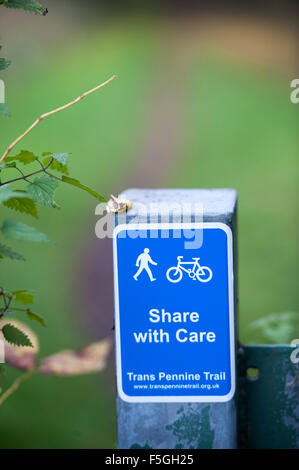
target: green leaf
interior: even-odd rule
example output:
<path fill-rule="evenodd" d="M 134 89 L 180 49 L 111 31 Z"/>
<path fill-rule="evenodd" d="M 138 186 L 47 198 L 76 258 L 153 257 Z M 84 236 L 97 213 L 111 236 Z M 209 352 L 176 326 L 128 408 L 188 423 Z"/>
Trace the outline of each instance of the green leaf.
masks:
<path fill-rule="evenodd" d="M 6 116 L 10 117 L 11 115 L 11 114 L 6 103 L 0 103 L 0 114 Z"/>
<path fill-rule="evenodd" d="M 16 290 L 18 291 L 13 291 L 12 294 L 14 297 L 14 301 L 24 304 L 32 304 L 34 301 L 34 295 L 26 290 Z"/>
<path fill-rule="evenodd" d="M 1 186 L 0 187 L 0 204 L 12 198 L 24 198 L 29 196 L 25 194 L 27 193 L 22 193 L 18 191 L 14 191 L 10 189 L 10 185 L 8 183 L 7 185 Z"/>
<path fill-rule="evenodd" d="M 0 243 L 0 256 L 3 257 L 7 257 L 11 259 L 21 260 L 25 260 L 25 258 L 20 254 L 16 252 L 8 246 L 4 245 L 5 244 Z"/>
<path fill-rule="evenodd" d="M 22 346 L 33 347 L 33 345 L 28 336 L 22 332 L 22 331 L 11 324 L 9 323 L 8 323 L 3 326 L 2 331 L 4 337 L 7 342 L 14 345 L 18 346 Z"/>
<path fill-rule="evenodd" d="M 54 159 L 51 164 L 50 167 L 52 170 L 55 170 L 65 174 L 68 175 L 68 168 L 66 164 L 63 164 L 58 161 Z M 49 157 L 45 158 L 43 161 L 44 166 L 48 165 L 50 163 L 51 159 L 50 155 Z"/>
<path fill-rule="evenodd" d="M 44 9 L 37 1 L 33 0 L 6 0 L 3 4 L 5 7 L 9 8 L 20 9 L 33 13 L 42 14 L 44 13 Z"/>
<path fill-rule="evenodd" d="M 4 58 L 0 58 L 0 70 L 3 70 L 7 68 L 11 63 L 11 61 Z"/>
<path fill-rule="evenodd" d="M 63 165 L 65 165 L 69 156 L 69 153 L 65 152 L 63 153 L 53 153 L 51 156 L 57 161 Z"/>
<path fill-rule="evenodd" d="M 58 186 L 58 181 L 54 179 L 49 176 L 43 176 L 41 177 L 37 177 L 27 188 L 27 192 L 34 201 L 47 205 L 53 206 L 55 203 L 54 198 L 53 200 L 54 193 Z"/>
<path fill-rule="evenodd" d="M 18 240 L 33 242 L 51 242 L 47 235 L 41 232 L 34 228 L 22 223 L 13 220 L 5 219 L 1 228 L 3 234 L 8 238 Z"/>
<path fill-rule="evenodd" d="M 14 156 L 8 157 L 6 157 L 5 161 L 8 162 L 17 160 L 18 161 L 19 161 L 25 165 L 29 164 L 35 161 L 38 157 L 33 153 L 29 151 L 24 150 L 20 150 L 22 151 L 18 154 Z"/>
<path fill-rule="evenodd" d="M 102 202 L 106 202 L 106 199 L 102 196 L 96 192 L 89 188 L 81 184 L 77 179 L 71 178 L 67 176 L 62 176 L 62 181 L 77 187 L 87 192 Z"/>
<path fill-rule="evenodd" d="M 21 213 L 25 213 L 30 215 L 36 218 L 38 218 L 36 203 L 31 199 L 27 197 L 25 197 L 26 193 L 24 191 L 24 196 L 11 198 L 4 202 L 3 205 L 9 208 L 17 211 Z M 22 193 L 21 191 L 17 191 L 18 193 Z"/>
<path fill-rule="evenodd" d="M 30 320 L 38 322 L 41 326 L 46 327 L 45 321 L 44 320 L 41 316 L 34 313 L 29 309 L 27 309 L 26 312 L 27 315 Z"/>

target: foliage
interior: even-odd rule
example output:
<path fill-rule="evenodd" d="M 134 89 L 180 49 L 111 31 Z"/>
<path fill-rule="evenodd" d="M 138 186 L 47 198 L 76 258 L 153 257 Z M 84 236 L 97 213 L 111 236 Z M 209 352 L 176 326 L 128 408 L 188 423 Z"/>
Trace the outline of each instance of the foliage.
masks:
<path fill-rule="evenodd" d="M 22 346 L 33 347 L 33 346 L 28 336 L 19 329 L 9 323 L 8 323 L 3 326 L 1 330 L 6 341 L 11 344 L 18 346 Z"/>
<path fill-rule="evenodd" d="M 61 183 L 66 183 L 87 192 L 98 200 L 105 202 L 105 198 L 76 179 L 69 176 L 68 163 L 69 155 L 66 151 L 62 153 L 44 152 L 39 155 L 27 150 L 22 150 L 14 156 L 10 155 L 11 149 L 47 115 L 43 115 L 7 149 L 0 160 L 0 204 L 13 211 L 28 215 L 38 220 L 38 206 L 59 207 L 54 199 L 56 191 Z M 105 359 L 111 344 L 107 342 L 95 343 L 78 353 L 71 351 L 62 352 L 45 359 L 38 369 L 35 357 L 38 351 L 38 340 L 29 327 L 21 322 L 13 320 L 7 320 L 5 316 L 18 315 L 25 316 L 28 320 L 38 323 L 41 327 L 46 327 L 46 323 L 40 314 L 35 313 L 27 306 L 34 303 L 34 297 L 33 293 L 23 289 L 19 290 L 9 290 L 4 287 L 0 287 L 0 340 L 5 339 L 5 351 L 6 363 L 21 370 L 35 370 L 45 374 L 62 375 L 78 374 L 102 369 L 105 364 Z M 50 242 L 48 236 L 36 228 L 13 219 L 5 219 L 0 224 L 0 236 L 12 241 L 16 240 L 35 243 Z M 9 8 L 20 9 L 37 14 L 44 15 L 48 12 L 36 0 L 0 0 L 0 5 Z M 25 261 L 24 256 L 16 251 L 0 238 L 0 261 L 5 258 L 16 261 Z M 0 396 L 0 405 L 15 391 L 24 379 L 20 378 L 9 389 Z M 104 86 L 102 84 L 71 103 L 50 113 L 53 114 L 73 104 L 95 90 Z M 10 61 L 4 58 L 0 58 L 0 70 L 4 70 L 10 65 Z M 6 104 L 0 104 L 0 114 L 9 116 L 10 114 Z M 4 369 L 1 365 L 1 375 Z"/>
<path fill-rule="evenodd" d="M 8 8 L 19 9 L 27 11 L 31 13 L 40 14 L 44 15 L 47 13 L 47 9 L 44 9 L 40 3 L 34 0 L 0 0 L 0 6 L 1 4 L 5 7 Z"/>
<path fill-rule="evenodd" d="M 281 313 L 271 314 L 260 318 L 254 321 L 249 325 L 249 329 L 256 335 L 260 338 L 261 336 L 263 341 L 267 343 L 280 344 L 289 344 L 296 336 L 296 332 L 298 332 L 299 321 L 298 312 L 285 312 Z"/>

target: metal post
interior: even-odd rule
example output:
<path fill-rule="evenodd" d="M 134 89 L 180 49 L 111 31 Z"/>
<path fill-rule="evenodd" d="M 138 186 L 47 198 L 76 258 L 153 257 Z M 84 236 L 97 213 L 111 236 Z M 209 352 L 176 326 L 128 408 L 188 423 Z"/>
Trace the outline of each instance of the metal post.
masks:
<path fill-rule="evenodd" d="M 225 402 L 199 402 L 186 400 L 179 402 L 144 402 L 128 402 L 118 395 L 117 400 L 118 430 L 118 447 L 122 449 L 135 448 L 171 449 L 222 448 L 237 448 L 236 423 L 236 410 L 235 395 Z M 132 222 L 138 225 L 154 221 L 158 224 L 164 221 L 167 216 L 165 206 L 176 204 L 184 208 L 191 207 L 191 223 L 195 223 L 202 216 L 202 223 L 218 223 L 227 225 L 232 233 L 233 257 L 233 292 L 234 318 L 236 318 L 237 304 L 236 221 L 237 192 L 232 189 L 184 189 L 180 190 L 172 189 L 151 190 L 143 189 L 130 189 L 125 191 L 120 195 L 120 199 L 127 199 L 134 203 L 126 215 L 126 224 Z M 181 223 L 185 221 L 183 212 L 174 211 L 170 215 L 170 223 Z M 117 215 L 114 220 L 116 225 L 123 223 Z M 118 289 L 118 280 L 114 288 Z M 147 210 L 140 210 L 140 205 Z M 120 331 L 115 331 L 118 336 Z M 236 335 L 236 327 L 233 334 Z"/>
<path fill-rule="evenodd" d="M 298 404 L 299 388 L 299 375 L 298 358 L 299 348 L 295 349 L 295 346 L 285 345 L 249 345 L 241 347 L 238 352 L 238 373 L 239 377 L 238 398 L 238 447 L 254 449 L 299 449 L 299 408 Z"/>

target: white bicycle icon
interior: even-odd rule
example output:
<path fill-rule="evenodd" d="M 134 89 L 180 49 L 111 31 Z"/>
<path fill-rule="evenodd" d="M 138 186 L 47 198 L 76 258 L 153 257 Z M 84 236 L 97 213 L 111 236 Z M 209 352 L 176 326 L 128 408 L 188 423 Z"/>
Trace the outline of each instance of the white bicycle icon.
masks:
<path fill-rule="evenodd" d="M 206 266 L 200 266 L 199 261 L 200 258 L 193 258 L 192 257 L 193 261 L 182 261 L 183 256 L 178 256 L 177 259 L 178 261 L 177 266 L 170 267 L 166 272 L 166 276 L 169 281 L 173 283 L 181 282 L 183 276 L 183 272 L 187 273 L 191 279 L 196 280 L 196 279 L 201 282 L 209 282 L 211 279 L 213 274 L 211 269 Z M 188 265 L 193 267 L 188 268 L 184 267 Z"/>

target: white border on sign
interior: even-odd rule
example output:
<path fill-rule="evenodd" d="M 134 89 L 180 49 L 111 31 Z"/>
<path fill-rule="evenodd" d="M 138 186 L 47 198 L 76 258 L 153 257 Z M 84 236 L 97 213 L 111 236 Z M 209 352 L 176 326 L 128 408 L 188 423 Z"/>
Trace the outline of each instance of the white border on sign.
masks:
<path fill-rule="evenodd" d="M 228 225 L 218 222 L 206 222 L 201 223 L 172 223 L 152 224 L 148 223 L 134 224 L 123 224 L 116 226 L 113 232 L 113 253 L 114 275 L 115 314 L 116 355 L 117 386 L 119 395 L 122 400 L 132 403 L 150 403 L 154 402 L 158 403 L 173 402 L 226 402 L 232 399 L 235 393 L 235 344 L 234 321 L 234 290 L 233 259 L 232 231 Z M 124 230 L 128 230 L 189 229 L 213 229 L 217 228 L 225 231 L 227 238 L 228 268 L 229 306 L 230 351 L 231 373 L 231 389 L 228 394 L 220 396 L 130 396 L 124 393 L 122 386 L 121 350 L 120 333 L 119 302 L 118 275 L 117 250 L 117 234 Z"/>

